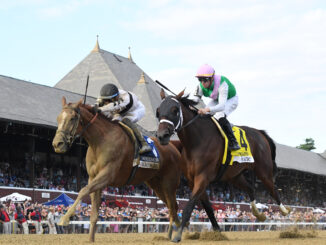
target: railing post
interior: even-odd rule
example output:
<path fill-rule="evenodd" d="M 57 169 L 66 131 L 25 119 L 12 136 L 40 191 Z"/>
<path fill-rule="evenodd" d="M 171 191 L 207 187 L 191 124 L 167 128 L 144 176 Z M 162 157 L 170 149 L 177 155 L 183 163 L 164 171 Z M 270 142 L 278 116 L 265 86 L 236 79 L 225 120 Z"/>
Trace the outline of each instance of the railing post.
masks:
<path fill-rule="evenodd" d="M 138 222 L 138 233 L 143 233 L 143 226 L 142 221 L 143 223 L 143 219 L 144 218 L 140 217 L 138 219 L 139 224 Z"/>

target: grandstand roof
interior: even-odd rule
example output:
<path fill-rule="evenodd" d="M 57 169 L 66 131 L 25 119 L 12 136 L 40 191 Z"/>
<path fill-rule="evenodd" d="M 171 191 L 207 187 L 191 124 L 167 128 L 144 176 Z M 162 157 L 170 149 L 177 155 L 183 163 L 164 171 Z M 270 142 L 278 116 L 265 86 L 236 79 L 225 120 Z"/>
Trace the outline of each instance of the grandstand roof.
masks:
<path fill-rule="evenodd" d="M 326 149 L 324 152 L 320 154 L 325 160 L 326 158 Z"/>
<path fill-rule="evenodd" d="M 51 127 L 57 127 L 56 118 L 62 109 L 61 100 L 62 96 L 66 97 L 68 102 L 76 102 L 83 98 L 83 95 L 63 90 L 29 82 L 1 75 L 0 76 L 0 82 L 1 86 L 0 93 L 0 119 L 26 123 Z M 87 97 L 87 103 L 94 103 L 95 98 Z"/>
<path fill-rule="evenodd" d="M 84 93 L 86 82 L 86 78 L 88 74 L 90 75 L 88 90 L 88 96 L 97 97 L 102 86 L 107 83 L 114 83 L 118 88 L 134 92 L 146 107 L 146 113 L 144 118 L 137 123 L 148 131 L 155 131 L 157 128 L 157 122 L 155 118 L 156 110 L 161 101 L 160 94 L 159 96 L 160 89 L 152 79 L 140 68 L 136 64 L 131 57 L 130 51 L 128 56 L 128 58 L 101 49 L 97 41 L 94 49 L 75 67 L 54 86 L 58 88 L 77 93 Z"/>
<path fill-rule="evenodd" d="M 308 172 L 320 175 L 326 175 L 326 159 L 319 154 L 313 152 L 300 149 L 280 144 L 276 144 L 276 162 L 278 167 L 289 169 L 293 169 L 301 171 Z"/>

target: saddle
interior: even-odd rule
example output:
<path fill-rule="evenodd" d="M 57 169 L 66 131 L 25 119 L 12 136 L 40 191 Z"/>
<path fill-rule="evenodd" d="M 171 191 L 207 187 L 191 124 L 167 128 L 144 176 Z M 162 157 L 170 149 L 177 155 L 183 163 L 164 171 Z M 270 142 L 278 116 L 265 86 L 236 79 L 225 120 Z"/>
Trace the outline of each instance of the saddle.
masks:
<path fill-rule="evenodd" d="M 128 126 L 122 122 L 120 121 L 119 123 L 134 143 L 135 145 L 135 151 L 134 156 L 133 167 L 137 166 L 141 168 L 159 169 L 159 153 L 155 145 L 153 140 L 149 137 L 144 135 L 143 136 L 148 145 L 152 148 L 152 151 L 141 154 L 139 154 L 140 144 L 137 139 L 133 130 Z"/>
<path fill-rule="evenodd" d="M 233 162 L 243 163 L 254 162 L 254 159 L 251 152 L 251 149 L 244 130 L 238 127 L 234 126 L 232 128 L 233 131 L 236 139 L 238 143 L 241 148 L 239 150 L 235 151 L 230 151 L 228 148 L 228 139 L 222 128 L 214 117 L 211 117 L 214 122 L 218 128 L 225 140 L 225 143 L 224 152 L 222 164 L 233 165 Z"/>

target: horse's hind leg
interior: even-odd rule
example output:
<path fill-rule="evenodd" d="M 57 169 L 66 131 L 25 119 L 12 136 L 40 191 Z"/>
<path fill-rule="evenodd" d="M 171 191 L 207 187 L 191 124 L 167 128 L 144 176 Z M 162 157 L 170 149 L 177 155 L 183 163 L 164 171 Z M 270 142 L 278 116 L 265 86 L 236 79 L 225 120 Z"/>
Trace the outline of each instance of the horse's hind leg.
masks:
<path fill-rule="evenodd" d="M 98 217 L 98 213 L 100 205 L 101 197 L 101 190 L 98 190 L 90 194 L 91 198 L 91 207 L 90 226 L 90 242 L 94 242 L 96 229 L 96 225 Z"/>
<path fill-rule="evenodd" d="M 214 231 L 221 231 L 221 230 L 215 218 L 213 209 L 212 208 L 211 202 L 210 202 L 208 197 L 206 193 L 207 192 L 204 192 L 200 200 L 209 218 L 212 225 Z"/>
<path fill-rule="evenodd" d="M 248 182 L 245 178 L 243 174 L 240 174 L 232 179 L 231 178 L 231 183 L 236 187 L 240 189 L 245 191 L 249 196 L 251 203 L 252 210 L 253 214 L 257 217 L 259 221 L 264 221 L 266 220 L 266 216 L 258 210 L 255 203 L 256 203 L 254 195 L 254 190 L 252 186 Z"/>
<path fill-rule="evenodd" d="M 281 214 L 284 216 L 288 215 L 290 210 L 287 209 L 281 202 L 279 195 L 279 193 L 274 183 L 273 178 L 273 171 L 266 171 L 266 169 L 262 170 L 258 167 L 256 167 L 261 165 L 256 165 L 255 171 L 256 175 L 262 182 L 271 195 L 280 207 Z"/>

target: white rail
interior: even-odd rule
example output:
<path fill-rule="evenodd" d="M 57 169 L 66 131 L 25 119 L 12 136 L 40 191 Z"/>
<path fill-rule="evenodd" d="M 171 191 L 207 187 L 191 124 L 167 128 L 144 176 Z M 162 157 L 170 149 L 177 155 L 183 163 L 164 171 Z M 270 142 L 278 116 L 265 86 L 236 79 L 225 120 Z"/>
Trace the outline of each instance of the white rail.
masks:
<path fill-rule="evenodd" d="M 257 226 L 262 225 L 286 225 L 284 226 L 293 225 L 304 225 L 302 226 L 311 225 L 316 225 L 320 226 L 325 225 L 326 227 L 326 222 L 315 222 L 317 223 L 309 222 L 220 222 L 217 224 L 222 225 L 239 225 L 237 226 L 246 225 L 253 225 Z M 169 225 L 169 222 L 162 222 L 142 221 L 98 221 L 97 224 L 102 225 L 109 225 L 113 224 L 126 225 Z M 190 222 L 190 225 L 201 225 L 208 226 L 212 224 L 209 222 Z M 70 221 L 69 224 L 90 224 L 90 221 Z"/>

